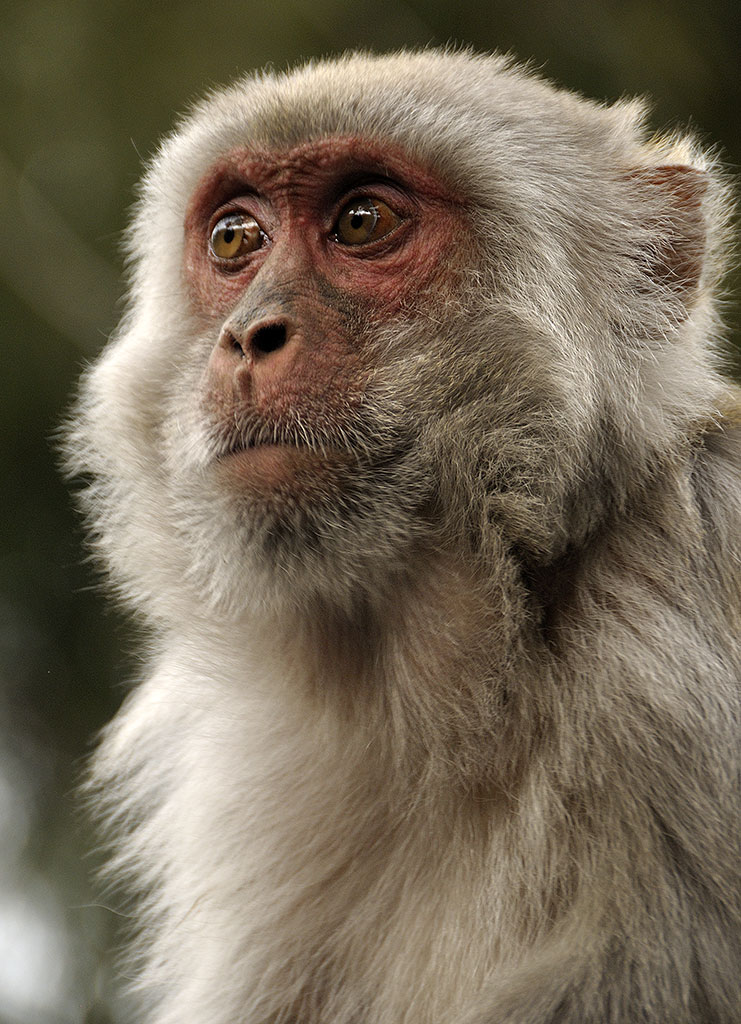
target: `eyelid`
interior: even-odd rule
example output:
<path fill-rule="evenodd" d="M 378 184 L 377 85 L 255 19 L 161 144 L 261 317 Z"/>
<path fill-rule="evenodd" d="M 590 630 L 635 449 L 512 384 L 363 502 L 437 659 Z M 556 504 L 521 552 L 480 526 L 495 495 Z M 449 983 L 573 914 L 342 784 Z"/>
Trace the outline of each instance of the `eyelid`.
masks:
<path fill-rule="evenodd" d="M 403 216 L 413 200 L 408 192 L 393 181 L 374 176 L 357 180 L 340 190 L 333 205 L 336 217 L 339 213 L 348 203 L 362 199 L 372 199 L 376 198 L 384 202 L 396 212 L 399 216 Z"/>
<path fill-rule="evenodd" d="M 257 195 L 243 191 L 219 203 L 210 214 L 206 227 L 209 236 L 216 224 L 226 216 L 241 215 L 252 218 L 260 227 L 261 231 L 267 235 L 264 218 Z"/>

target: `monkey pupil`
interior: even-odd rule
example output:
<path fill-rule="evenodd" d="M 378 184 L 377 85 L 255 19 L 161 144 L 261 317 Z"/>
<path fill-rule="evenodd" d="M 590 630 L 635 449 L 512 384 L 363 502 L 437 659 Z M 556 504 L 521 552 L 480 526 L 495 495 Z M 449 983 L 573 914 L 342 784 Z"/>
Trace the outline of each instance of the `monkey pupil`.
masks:
<path fill-rule="evenodd" d="M 234 240 L 235 232 L 233 228 L 226 228 L 224 231 L 223 239 L 226 244 L 230 244 Z"/>
<path fill-rule="evenodd" d="M 351 218 L 351 227 L 355 230 L 359 230 L 363 225 L 363 215 L 360 213 L 354 213 Z"/>

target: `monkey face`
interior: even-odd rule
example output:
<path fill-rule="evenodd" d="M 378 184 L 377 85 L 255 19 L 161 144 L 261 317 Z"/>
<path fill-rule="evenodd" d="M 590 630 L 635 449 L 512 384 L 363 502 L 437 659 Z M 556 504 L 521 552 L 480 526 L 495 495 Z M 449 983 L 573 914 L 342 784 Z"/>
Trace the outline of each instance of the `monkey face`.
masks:
<path fill-rule="evenodd" d="M 155 442 L 164 457 L 159 476 L 168 493 L 167 503 L 201 574 L 213 579 L 213 558 L 266 578 L 298 580 L 357 579 L 358 567 L 380 551 L 394 564 L 418 527 L 422 508 L 429 505 L 435 482 L 419 457 L 424 410 L 402 400 L 414 389 L 398 386 L 403 377 L 418 379 L 427 364 L 439 365 L 441 336 L 434 310 L 451 296 L 470 237 L 462 206 L 439 178 L 398 150 L 347 137 L 331 137 L 287 148 L 242 146 L 231 150 L 210 166 L 195 185 L 185 211 L 180 277 L 185 286 L 186 307 L 176 361 L 160 368 L 165 379 Z"/>
<path fill-rule="evenodd" d="M 329 138 L 278 151 L 239 148 L 219 160 L 197 185 L 186 215 L 184 267 L 192 308 L 214 343 L 203 365 L 200 396 L 221 481 L 279 516 L 281 502 L 302 500 L 307 507 L 351 468 L 379 459 L 371 436 L 364 447 L 357 444 L 358 431 L 373 435 L 363 417 L 363 407 L 379 358 L 373 331 L 406 314 L 434 286 L 447 292 L 466 227 L 461 211 L 442 182 L 401 154 L 351 138 Z"/>

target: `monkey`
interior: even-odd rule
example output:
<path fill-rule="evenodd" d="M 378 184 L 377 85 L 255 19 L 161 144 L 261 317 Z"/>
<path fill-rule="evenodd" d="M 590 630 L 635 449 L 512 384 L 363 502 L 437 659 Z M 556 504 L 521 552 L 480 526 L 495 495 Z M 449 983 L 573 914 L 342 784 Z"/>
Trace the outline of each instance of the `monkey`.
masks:
<path fill-rule="evenodd" d="M 245 77 L 195 105 L 150 161 L 128 237 L 130 300 L 120 329 L 84 377 L 67 433 L 66 456 L 109 584 L 146 631 L 146 667 L 94 754 L 88 790 L 112 844 L 108 876 L 136 895 L 131 972 L 149 1024 L 734 1024 L 740 1020 L 739 777 L 741 402 L 720 361 L 722 287 L 732 245 L 730 185 L 718 161 L 686 134 L 650 135 L 642 100 L 600 104 L 558 87 L 507 57 L 452 50 L 348 55 Z"/>

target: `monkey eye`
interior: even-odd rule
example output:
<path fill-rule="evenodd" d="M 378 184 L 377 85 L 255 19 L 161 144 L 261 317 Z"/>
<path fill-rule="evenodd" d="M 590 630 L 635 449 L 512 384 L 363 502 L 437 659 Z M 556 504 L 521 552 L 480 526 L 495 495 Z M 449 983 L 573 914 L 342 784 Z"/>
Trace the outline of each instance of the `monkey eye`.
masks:
<path fill-rule="evenodd" d="M 255 219 L 244 213 L 234 213 L 222 217 L 216 224 L 211 233 L 209 244 L 212 254 L 221 260 L 234 260 L 259 248 L 262 244 L 263 234 L 259 225 Z"/>
<path fill-rule="evenodd" d="M 396 215 L 385 202 L 368 197 L 363 197 L 347 204 L 340 213 L 334 235 L 337 241 L 344 245 L 355 246 L 381 239 L 393 231 L 401 222 L 401 218 Z"/>

